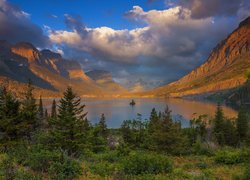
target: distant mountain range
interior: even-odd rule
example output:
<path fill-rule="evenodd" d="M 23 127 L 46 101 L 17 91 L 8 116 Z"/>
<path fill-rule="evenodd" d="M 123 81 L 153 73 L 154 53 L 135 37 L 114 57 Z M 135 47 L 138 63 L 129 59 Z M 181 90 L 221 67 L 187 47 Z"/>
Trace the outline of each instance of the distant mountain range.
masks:
<path fill-rule="evenodd" d="M 17 93 L 21 93 L 26 86 L 26 84 L 29 78 L 36 87 L 35 92 L 36 95 L 41 95 L 45 97 L 52 97 L 61 96 L 67 86 L 72 86 L 79 95 L 87 97 L 112 97 L 117 96 L 130 97 L 134 96 L 145 97 L 178 97 L 211 94 L 237 88 L 247 82 L 247 75 L 250 71 L 250 17 L 240 23 L 239 27 L 235 30 L 224 40 L 215 47 L 206 61 L 201 65 L 179 80 L 152 90 L 143 92 L 130 92 L 126 89 L 114 81 L 111 72 L 99 70 L 95 70 L 85 73 L 77 61 L 64 59 L 60 54 L 47 50 L 40 51 L 31 44 L 23 42 L 13 45 L 5 41 L 0 41 L 0 83 L 5 84 L 11 89 Z M 140 86 L 133 88 L 140 89 Z M 236 98 L 236 94 L 232 97 Z"/>
<path fill-rule="evenodd" d="M 86 72 L 86 75 L 92 79 L 93 80 L 94 80 L 97 85 L 103 89 L 104 89 L 109 92 L 121 94 L 128 93 L 127 89 L 126 89 L 122 86 L 114 81 L 112 75 L 112 73 L 108 71 L 100 70 L 94 70 Z"/>
<path fill-rule="evenodd" d="M 241 22 L 238 28 L 232 32 L 229 36 L 215 47 L 208 58 L 205 63 L 198 67 L 182 78 L 177 81 L 171 83 L 146 92 L 137 94 L 138 96 L 153 97 L 155 96 L 160 97 L 180 97 L 201 94 L 208 93 L 213 93 L 219 91 L 231 89 L 239 86 L 243 84 L 248 80 L 246 74 L 250 72 L 250 17 L 249 17 Z"/>
<path fill-rule="evenodd" d="M 0 80 L 1 84 L 6 84 L 7 86 L 18 94 L 24 90 L 29 78 L 35 86 L 35 94 L 47 97 L 61 96 L 63 91 L 65 90 L 67 86 L 72 86 L 77 93 L 82 96 L 92 97 L 93 96 L 112 96 L 127 92 L 126 89 L 117 84 L 113 81 L 111 75 L 103 81 L 94 79 L 86 75 L 77 61 L 69 60 L 64 59 L 60 54 L 47 50 L 38 51 L 32 44 L 23 42 L 13 45 L 5 41 L 0 41 Z"/>

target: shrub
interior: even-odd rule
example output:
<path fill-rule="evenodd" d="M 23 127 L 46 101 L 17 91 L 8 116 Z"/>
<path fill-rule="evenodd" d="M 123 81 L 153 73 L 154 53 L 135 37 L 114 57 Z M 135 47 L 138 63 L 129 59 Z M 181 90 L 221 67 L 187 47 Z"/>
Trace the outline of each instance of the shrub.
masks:
<path fill-rule="evenodd" d="M 153 174 L 166 173 L 171 171 L 172 169 L 172 164 L 169 159 L 165 156 L 156 154 L 144 154 L 143 152 L 139 153 L 138 152 L 130 155 L 123 161 L 123 169 L 126 174 L 138 175 L 141 174 Z"/>
<path fill-rule="evenodd" d="M 215 160 L 217 163 L 228 164 L 236 164 L 244 162 L 245 159 L 244 158 L 245 154 L 240 151 L 236 150 L 221 150 L 217 152 L 215 156 Z"/>
<path fill-rule="evenodd" d="M 15 177 L 16 180 L 40 180 L 43 178 L 38 176 L 39 175 L 34 175 L 33 173 L 26 171 L 23 169 L 18 169 L 18 170 Z"/>
<path fill-rule="evenodd" d="M 250 179 L 250 165 L 248 165 L 245 170 L 243 176 L 243 178 L 241 179 L 248 180 Z"/>
<path fill-rule="evenodd" d="M 59 161 L 61 152 L 56 151 L 52 151 L 46 150 L 41 147 L 37 146 L 39 147 L 34 147 L 30 152 L 26 158 L 25 165 L 29 166 L 32 169 L 36 171 L 47 172 L 51 163 L 54 162 Z"/>
<path fill-rule="evenodd" d="M 53 162 L 52 163 L 49 168 L 49 174 L 52 179 L 59 179 L 57 180 L 66 179 L 72 179 L 77 177 L 82 174 L 82 169 L 80 163 L 75 160 L 71 159 L 68 157 L 64 156 L 62 160 L 61 161 L 57 161 Z"/>
<path fill-rule="evenodd" d="M 111 163 L 106 161 L 102 161 L 100 162 L 92 163 L 89 167 L 91 172 L 94 174 L 97 174 L 103 177 L 111 175 L 114 175 L 118 170 L 119 172 L 120 168 L 118 164 Z"/>
<path fill-rule="evenodd" d="M 10 157 L 6 156 L 1 160 L 0 167 L 0 176 L 2 180 L 2 178 L 5 179 L 14 179 L 17 170 L 14 163 L 13 164 L 13 160 Z"/>

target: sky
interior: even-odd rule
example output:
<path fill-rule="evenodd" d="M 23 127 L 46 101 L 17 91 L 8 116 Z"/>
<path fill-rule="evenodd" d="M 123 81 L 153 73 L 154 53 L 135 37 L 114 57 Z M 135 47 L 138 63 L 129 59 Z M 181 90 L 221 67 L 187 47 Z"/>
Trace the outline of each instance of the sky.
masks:
<path fill-rule="evenodd" d="M 113 79 L 133 91 L 140 91 L 150 89 L 176 80 L 183 76 L 204 62 L 207 58 L 214 47 L 238 26 L 239 22 L 243 20 L 250 15 L 250 2 L 246 0 L 131 0 L 107 0 L 105 1 L 95 0 L 5 0 L 0 0 L 0 39 L 4 39 L 14 43 L 22 41 L 30 42 L 40 49 L 46 48 L 58 52 L 68 59 L 74 59 L 80 62 L 84 70 L 87 71 L 98 69 L 112 72 Z"/>

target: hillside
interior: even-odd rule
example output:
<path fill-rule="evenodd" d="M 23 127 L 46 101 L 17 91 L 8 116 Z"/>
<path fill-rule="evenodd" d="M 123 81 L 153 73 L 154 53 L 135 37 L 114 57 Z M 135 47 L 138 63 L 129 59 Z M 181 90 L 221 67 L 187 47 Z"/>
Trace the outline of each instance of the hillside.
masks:
<path fill-rule="evenodd" d="M 107 90 L 86 75 L 81 66 L 77 61 L 69 60 L 64 59 L 60 54 L 53 52 L 49 50 L 44 50 L 40 51 L 31 44 L 24 42 L 18 43 L 14 45 L 10 44 L 6 41 L 0 41 L 0 80 L 1 84 L 6 84 L 14 90 L 18 95 L 24 88 L 29 78 L 32 81 L 36 88 L 35 89 L 36 95 L 41 95 L 46 97 L 57 96 L 61 96 L 63 91 L 65 90 L 67 86 L 72 86 L 77 93 L 82 96 L 91 97 L 110 96 L 110 94 L 115 95 L 113 94 L 119 91 L 110 89 Z"/>
<path fill-rule="evenodd" d="M 247 19 L 240 23 L 239 27 L 234 31 L 224 40 L 215 47 L 210 55 L 204 64 L 195 69 L 185 76 L 177 81 L 161 87 L 157 88 L 145 93 L 141 93 L 140 95 L 145 96 L 153 96 L 176 97 L 180 97 L 190 95 L 200 94 L 205 93 L 209 93 L 234 88 L 239 86 L 246 82 L 247 78 L 243 75 L 250 70 L 250 16 Z"/>

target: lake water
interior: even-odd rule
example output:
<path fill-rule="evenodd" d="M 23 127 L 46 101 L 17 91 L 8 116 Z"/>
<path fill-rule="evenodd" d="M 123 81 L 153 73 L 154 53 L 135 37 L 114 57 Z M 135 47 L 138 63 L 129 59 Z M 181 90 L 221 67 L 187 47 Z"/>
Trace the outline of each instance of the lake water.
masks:
<path fill-rule="evenodd" d="M 216 108 L 216 104 L 209 102 L 202 102 L 198 101 L 175 98 L 164 99 L 156 98 L 146 98 L 134 99 L 137 104 L 133 107 L 129 105 L 132 99 L 111 99 L 83 98 L 82 103 L 86 105 L 85 110 L 88 114 L 87 116 L 89 121 L 94 124 L 98 122 L 102 113 L 105 113 L 106 120 L 108 127 L 113 128 L 117 128 L 121 125 L 124 120 L 135 119 L 138 113 L 142 115 L 142 119 L 144 120 L 149 118 L 152 108 L 154 108 L 158 111 L 164 111 L 167 104 L 172 111 L 173 119 L 181 121 L 183 127 L 187 127 L 189 124 L 189 120 L 193 118 L 195 114 L 198 115 L 207 114 L 213 116 L 215 112 Z M 230 107 L 222 106 L 225 116 L 232 118 L 237 116 L 237 112 Z M 44 99 L 43 103 L 50 112 L 52 99 Z"/>

